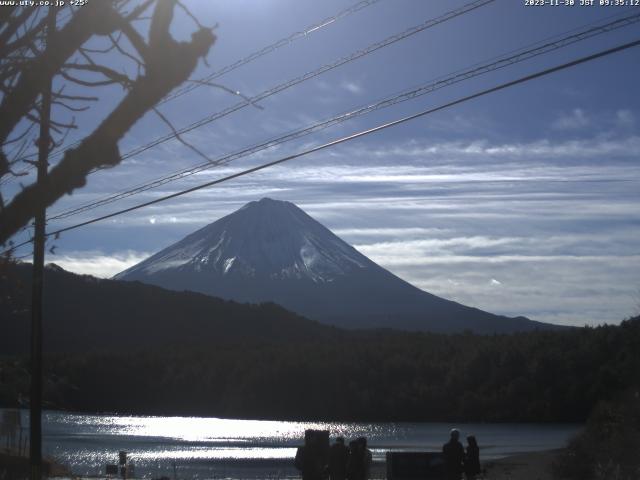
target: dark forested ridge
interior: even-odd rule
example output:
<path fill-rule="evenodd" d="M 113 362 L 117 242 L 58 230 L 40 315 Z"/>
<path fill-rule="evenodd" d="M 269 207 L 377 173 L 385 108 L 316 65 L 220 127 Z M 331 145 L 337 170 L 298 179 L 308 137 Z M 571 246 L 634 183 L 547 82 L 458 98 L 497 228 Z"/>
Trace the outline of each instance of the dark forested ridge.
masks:
<path fill-rule="evenodd" d="M 68 352 L 81 353 L 98 350 L 112 351 L 151 348 L 163 348 L 168 345 L 206 345 L 213 342 L 272 338 L 289 341 L 299 341 L 308 338 L 322 338 L 335 335 L 337 330 L 303 318 L 274 304 L 250 305 L 227 301 L 192 292 L 177 292 L 135 282 L 103 280 L 91 276 L 74 274 L 50 264 L 45 271 L 44 310 L 44 348 L 46 352 Z M 31 266 L 25 264 L 9 270 L 0 284 L 0 316 L 3 320 L 0 326 L 0 353 L 18 355 L 28 353 L 29 314 Z"/>
<path fill-rule="evenodd" d="M 597 402 L 640 385 L 640 316 L 615 326 L 498 335 L 406 333 L 387 330 L 349 332 L 322 326 L 294 315 L 273 305 L 246 306 L 189 293 L 173 292 L 164 300 L 158 300 L 156 288 L 134 283 L 134 297 L 115 307 L 91 295 L 94 278 L 85 277 L 86 289 L 73 283 L 73 291 L 65 292 L 64 276 L 69 274 L 51 269 L 49 275 L 63 275 L 55 281 L 61 290 L 48 289 L 52 294 L 71 295 L 79 302 L 99 302 L 97 308 L 107 311 L 85 319 L 86 331 L 78 324 L 74 342 L 90 342 L 83 349 L 51 349 L 46 362 L 46 400 L 49 407 L 82 411 L 216 416 L 247 418 L 367 420 L 546 421 L 583 421 Z M 14 405 L 28 394 L 27 363 L 22 354 L 7 351 L 5 338 L 26 316 L 9 312 L 5 303 L 2 328 L 3 358 L 0 362 L 0 405 Z M 179 302 L 190 300 L 173 330 L 162 323 L 145 333 L 154 341 L 142 345 L 123 320 L 107 318 L 115 308 L 136 310 L 147 323 L 153 321 L 153 312 L 144 313 L 139 305 L 172 314 L 172 301 Z M 108 282 L 109 289 L 124 288 L 117 282 Z M 108 322 L 98 331 L 93 323 Z M 173 331 L 174 343 L 165 338 Z M 214 316 L 208 309 L 216 307 Z"/>

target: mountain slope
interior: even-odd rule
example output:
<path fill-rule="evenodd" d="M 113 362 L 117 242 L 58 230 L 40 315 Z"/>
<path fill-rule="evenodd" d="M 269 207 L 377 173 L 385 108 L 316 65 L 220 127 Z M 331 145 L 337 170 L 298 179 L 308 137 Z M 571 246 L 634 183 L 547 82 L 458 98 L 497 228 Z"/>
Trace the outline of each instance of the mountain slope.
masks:
<path fill-rule="evenodd" d="M 348 328 L 365 328 L 380 327 L 439 332 L 459 332 L 467 329 L 480 333 L 502 333 L 554 327 L 520 317 L 511 318 L 495 315 L 441 298 L 416 288 L 371 261 L 293 204 L 265 198 L 248 204 L 237 211 L 199 230 L 116 276 L 119 280 L 135 280 L 177 290 L 189 290 L 243 302 L 257 302 L 272 301 L 311 319 Z"/>
<path fill-rule="evenodd" d="M 326 283 L 359 269 L 376 266 L 373 262 L 343 241 L 292 203 L 264 198 L 258 202 L 251 202 L 235 212 L 189 235 L 182 240 L 114 277 L 118 279 L 129 279 L 133 277 L 153 276 L 164 271 L 196 272 L 225 277 L 237 277 L 282 280 L 309 280 L 315 283 Z"/>
<path fill-rule="evenodd" d="M 76 275 L 51 264 L 45 270 L 44 309 L 44 347 L 47 352 L 81 353 L 95 350 L 116 351 L 146 349 L 162 350 L 166 346 L 208 346 L 226 342 L 244 343 L 277 342 L 297 342 L 327 338 L 340 334 L 337 330 L 303 318 L 274 304 L 245 305 L 191 292 L 176 292 L 145 284 L 100 279 L 85 275 Z M 0 278 L 0 350 L 3 355 L 28 353 L 29 349 L 31 264 L 20 264 Z"/>

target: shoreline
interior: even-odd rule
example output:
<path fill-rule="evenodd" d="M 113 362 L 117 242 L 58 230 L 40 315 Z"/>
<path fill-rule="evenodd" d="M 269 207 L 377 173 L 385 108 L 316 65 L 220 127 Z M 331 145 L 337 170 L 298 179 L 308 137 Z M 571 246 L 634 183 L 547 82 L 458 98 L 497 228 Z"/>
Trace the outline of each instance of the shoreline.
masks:
<path fill-rule="evenodd" d="M 481 464 L 484 474 L 481 478 L 484 480 L 554 480 L 551 468 L 553 462 L 565 449 L 549 449 L 551 450 L 532 451 L 510 455 L 499 458 L 483 461 L 481 457 Z M 374 462 L 371 468 L 370 477 L 373 480 L 381 480 L 386 479 L 386 462 Z"/>
<path fill-rule="evenodd" d="M 554 449 L 550 450 L 537 451 L 517 454 L 494 460 L 483 462 L 483 466 L 486 470 L 485 480 L 549 480 L 553 479 L 552 470 L 551 468 L 554 461 L 565 449 Z"/>
<path fill-rule="evenodd" d="M 553 480 L 551 468 L 553 462 L 564 449 L 554 449 L 552 450 L 535 451 L 507 456 L 502 458 L 489 460 L 482 462 L 482 466 L 485 473 L 483 480 Z M 90 478 L 92 475 L 72 475 L 73 465 L 60 465 L 48 458 L 47 462 L 52 477 L 74 478 L 75 477 Z M 0 466 L 14 470 L 21 471 L 27 467 L 27 459 L 3 452 L 5 454 L 0 456 Z M 386 479 L 386 462 L 375 462 L 372 466 L 370 479 Z M 288 476 L 284 471 L 278 471 L 279 474 L 285 474 L 280 478 L 298 478 L 293 469 Z M 259 474 L 254 477 L 256 472 L 248 477 L 259 478 Z M 248 470 L 256 469 L 254 466 Z M 247 472 L 243 472 L 246 477 Z"/>
<path fill-rule="evenodd" d="M 26 454 L 21 454 L 14 450 L 4 448 L 0 450 L 0 477 L 17 478 L 28 478 L 31 466 L 30 465 L 28 456 Z M 46 476 L 51 477 L 56 477 L 73 478 L 71 467 L 58 463 L 55 459 L 45 456 L 42 460 L 42 466 Z"/>

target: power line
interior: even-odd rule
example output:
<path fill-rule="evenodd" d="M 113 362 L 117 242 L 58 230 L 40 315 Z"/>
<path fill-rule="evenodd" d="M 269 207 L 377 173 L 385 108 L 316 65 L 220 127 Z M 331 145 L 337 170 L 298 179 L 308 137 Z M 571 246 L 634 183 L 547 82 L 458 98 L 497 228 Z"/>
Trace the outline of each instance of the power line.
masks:
<path fill-rule="evenodd" d="M 539 56 L 575 43 L 640 21 L 640 13 L 581 31 L 572 35 L 543 44 L 528 50 L 524 47 L 513 54 L 484 65 L 476 65 L 471 68 L 459 71 L 447 77 L 441 77 L 435 81 L 333 117 L 315 124 L 220 157 L 213 161 L 203 163 L 139 185 L 129 189 L 83 205 L 65 210 L 50 217 L 50 220 L 62 219 L 85 212 L 186 177 L 216 166 L 226 165 L 237 159 L 313 133 L 368 113 L 422 96 L 444 87 Z"/>
<path fill-rule="evenodd" d="M 70 226 L 47 233 L 47 237 L 53 236 L 107 219 L 127 213 L 212 186 L 299 158 L 388 128 L 404 123 L 501 90 L 545 76 L 616 53 L 635 47 L 640 45 L 640 39 L 582 57 L 575 60 L 524 76 L 458 99 L 433 108 L 429 109 L 349 135 L 297 153 L 209 182 L 124 209 Z M 26 241 L 2 253 L 1 255 L 32 242 Z"/>
<path fill-rule="evenodd" d="M 275 86 L 245 101 L 240 102 L 225 109 L 214 113 L 187 126 L 158 138 L 127 152 L 121 156 L 121 160 L 125 160 L 148 150 L 158 145 L 201 127 L 274 95 L 303 82 L 311 79 L 345 64 L 353 61 L 416 34 L 493 2 L 496 0 L 475 0 L 458 8 L 409 28 L 399 33 L 395 34 L 344 57 Z M 90 173 L 101 170 L 97 169 Z"/>
<path fill-rule="evenodd" d="M 183 87 L 170 94 L 161 101 L 160 104 L 170 101 L 194 90 L 211 81 L 276 50 L 318 31 L 342 18 L 359 11 L 376 3 L 381 0 L 363 0 L 343 10 L 336 14 L 307 27 L 301 31 L 296 32 L 242 58 L 198 80 L 197 83 Z"/>
<path fill-rule="evenodd" d="M 203 85 L 259 58 L 277 50 L 302 38 L 306 38 L 310 35 L 332 24 L 341 19 L 377 3 L 382 0 L 362 0 L 340 11 L 334 15 L 328 17 L 305 28 L 264 47 L 198 80 L 194 84 L 183 87 L 165 97 L 159 104 L 162 104 L 179 97 Z M 78 146 L 83 140 L 79 140 L 56 149 L 50 154 L 50 158 L 55 157 L 60 155 L 70 148 Z M 32 164 L 20 173 L 25 174 L 34 169 Z M 8 179 L 14 177 L 7 177 L 4 179 L 0 179 L 0 186 L 7 183 Z M 34 153 L 24 156 L 25 159 L 38 155 Z M 68 14 L 65 19 L 70 18 L 73 14 Z"/>
<path fill-rule="evenodd" d="M 493 2 L 496 0 L 475 0 L 435 18 L 431 19 L 407 29 L 402 32 L 395 34 L 344 57 L 275 86 L 260 93 L 245 101 L 240 102 L 225 109 L 210 115 L 176 131 L 165 135 L 137 148 L 131 150 L 122 156 L 122 160 L 135 156 L 160 144 L 196 129 L 263 100 L 299 84 L 314 78 L 338 67 L 356 60 L 404 39 Z"/>

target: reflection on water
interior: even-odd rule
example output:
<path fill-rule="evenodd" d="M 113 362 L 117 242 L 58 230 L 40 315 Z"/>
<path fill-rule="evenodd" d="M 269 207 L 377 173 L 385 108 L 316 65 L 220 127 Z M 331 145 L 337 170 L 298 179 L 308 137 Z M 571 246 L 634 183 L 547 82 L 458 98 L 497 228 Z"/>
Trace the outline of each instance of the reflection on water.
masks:
<path fill-rule="evenodd" d="M 440 450 L 452 425 L 441 423 L 341 423 L 265 421 L 186 417 L 153 417 L 73 414 L 58 412 L 46 412 L 43 419 L 44 445 L 45 453 L 70 466 L 76 475 L 104 475 L 105 464 L 117 462 L 119 450 L 126 450 L 134 463 L 137 477 L 176 476 L 180 478 L 286 478 L 298 475 L 292 464 L 296 447 L 302 444 L 305 430 L 310 428 L 329 430 L 332 437 L 340 435 L 348 439 L 364 436 L 368 438 L 376 462 L 383 462 L 386 451 L 418 450 L 431 451 Z M 571 435 L 578 431 L 580 425 L 487 424 L 456 424 L 463 436 L 474 433 L 481 446 L 482 459 L 495 458 L 513 453 L 562 447 Z M 25 411 L 24 424 L 28 423 L 28 415 Z"/>

